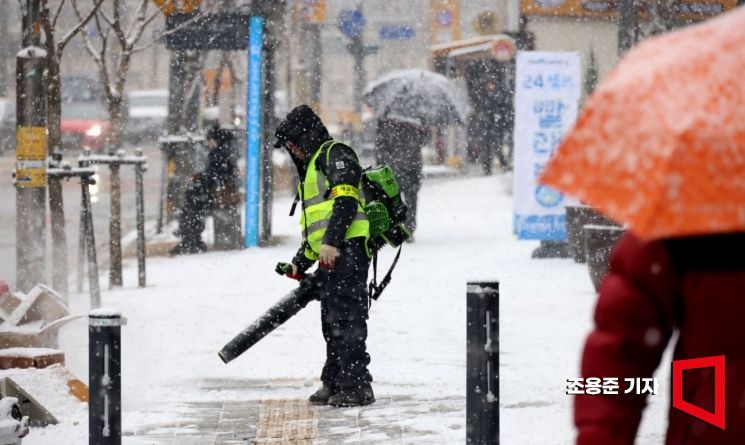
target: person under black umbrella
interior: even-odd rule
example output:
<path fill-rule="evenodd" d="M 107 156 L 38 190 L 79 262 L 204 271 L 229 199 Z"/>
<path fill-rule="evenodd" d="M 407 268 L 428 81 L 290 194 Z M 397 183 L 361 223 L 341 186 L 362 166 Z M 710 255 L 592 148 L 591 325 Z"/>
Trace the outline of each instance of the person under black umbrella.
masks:
<path fill-rule="evenodd" d="M 376 156 L 376 162 L 380 165 L 388 165 L 393 169 L 408 209 L 406 221 L 406 225 L 413 233 L 416 228 L 416 218 L 418 195 L 421 185 L 423 165 L 422 148 L 431 136 L 429 129 L 423 126 L 421 119 L 408 117 L 394 113 L 387 113 L 378 120 L 375 140 Z"/>

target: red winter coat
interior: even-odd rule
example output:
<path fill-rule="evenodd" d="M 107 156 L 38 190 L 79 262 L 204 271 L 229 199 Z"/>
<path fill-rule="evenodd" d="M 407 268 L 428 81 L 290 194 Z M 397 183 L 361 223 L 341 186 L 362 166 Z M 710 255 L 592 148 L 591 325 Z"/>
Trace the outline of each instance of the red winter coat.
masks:
<path fill-rule="evenodd" d="M 583 377 L 618 377 L 620 384 L 619 395 L 577 395 L 575 402 L 575 423 L 578 429 L 577 445 L 633 445 L 645 403 L 644 396 L 623 393 L 625 377 L 651 377 L 674 330 L 680 333 L 674 352 L 674 360 L 722 355 L 726 356 L 726 430 L 722 430 L 671 407 L 668 419 L 654 419 L 655 422 L 668 422 L 666 445 L 698 445 L 745 444 L 745 234 L 738 234 L 659 241 L 644 243 L 629 233 L 621 239 L 613 254 L 609 273 L 602 285 L 594 317 L 595 328 L 588 336 L 582 359 L 581 373 Z M 683 400 L 710 411 L 714 409 L 713 367 L 684 373 Z"/>

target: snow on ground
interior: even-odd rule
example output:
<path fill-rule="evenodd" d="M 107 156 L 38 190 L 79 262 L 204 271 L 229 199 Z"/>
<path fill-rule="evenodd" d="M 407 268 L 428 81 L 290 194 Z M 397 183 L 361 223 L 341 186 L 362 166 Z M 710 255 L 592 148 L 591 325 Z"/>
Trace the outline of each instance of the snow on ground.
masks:
<path fill-rule="evenodd" d="M 579 354 L 590 323 L 595 297 L 586 267 L 569 260 L 533 260 L 529 257 L 537 242 L 516 241 L 512 234 L 512 199 L 496 176 L 427 181 L 421 193 L 419 223 L 415 244 L 406 244 L 391 285 L 371 310 L 368 345 L 376 394 L 424 398 L 465 396 L 465 294 L 467 281 L 500 280 L 501 435 L 503 444 L 572 444 L 571 397 L 565 394 L 566 378 L 579 377 Z M 295 218 L 286 217 L 291 198 L 275 199 L 274 233 L 286 242 L 274 247 L 169 258 L 153 258 L 148 261 L 148 288 L 136 289 L 136 263 L 126 262 L 124 289 L 103 290 L 103 306 L 118 308 L 129 322 L 122 330 L 124 430 L 130 434 L 152 425 L 178 420 L 177 407 L 184 402 L 245 399 L 251 388 L 239 387 L 245 382 L 284 379 L 300 384 L 281 396 L 303 399 L 313 390 L 325 357 L 318 303 L 314 303 L 228 366 L 216 354 L 222 345 L 293 287 L 293 282 L 274 273 L 275 262 L 290 260 L 300 240 Z M 82 320 L 63 329 L 61 346 L 67 353 L 68 368 L 84 380 L 87 376 L 87 326 Z M 35 429 L 23 444 L 85 444 L 86 418 L 77 425 L 65 424 L 41 430 Z M 668 381 L 663 379 L 642 428 L 640 443 L 660 443 L 669 396 Z M 446 444 L 465 442 L 465 405 L 462 417 L 435 423 L 415 417 L 401 421 L 437 432 Z M 73 312 L 86 313 L 87 296 L 73 298 Z M 388 249 L 379 266 L 386 271 L 394 250 Z M 204 382 L 239 382 L 221 387 Z M 669 367 L 662 367 L 660 375 L 669 375 Z"/>

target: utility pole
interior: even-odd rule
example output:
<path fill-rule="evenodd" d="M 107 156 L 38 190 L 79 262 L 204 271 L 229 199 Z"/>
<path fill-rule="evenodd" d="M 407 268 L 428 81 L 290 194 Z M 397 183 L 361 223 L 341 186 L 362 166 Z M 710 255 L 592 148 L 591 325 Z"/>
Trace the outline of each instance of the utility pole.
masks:
<path fill-rule="evenodd" d="M 18 54 L 16 60 L 16 92 L 17 109 L 16 170 L 15 174 L 16 196 L 16 264 L 17 288 L 23 292 L 27 292 L 38 283 L 45 281 L 46 211 L 46 163 L 47 153 L 46 104 L 44 90 L 43 74 L 45 65 L 46 52 L 40 46 L 40 0 L 27 0 L 23 6 L 23 48 Z"/>
<path fill-rule="evenodd" d="M 354 61 L 354 70 L 355 78 L 353 95 L 355 127 L 353 145 L 357 145 L 360 131 L 363 92 L 366 82 L 366 72 L 364 66 L 365 57 L 376 53 L 379 47 L 375 45 L 366 46 L 364 43 L 364 33 L 365 21 L 362 9 L 362 4 L 360 1 L 354 10 L 343 11 L 339 18 L 338 26 L 341 32 L 350 39 L 347 45 L 347 49 L 352 56 Z"/>
<path fill-rule="evenodd" d="M 305 58 L 308 91 L 308 98 L 310 106 L 318 113 L 320 113 L 321 89 L 322 67 L 322 52 L 321 25 L 325 22 L 326 6 L 326 0 L 317 0 L 313 3 L 306 3 L 303 13 L 303 21 L 304 39 L 307 45 L 307 54 Z"/>
<path fill-rule="evenodd" d="M 620 57 L 622 55 L 633 46 L 635 40 L 636 18 L 634 0 L 619 0 L 619 16 L 618 53 Z"/>
<path fill-rule="evenodd" d="M 309 99 L 310 105 L 316 112 L 320 112 L 322 65 L 322 59 L 321 30 L 319 24 L 312 23 L 308 23 L 305 30 L 308 47 L 308 54 L 306 61 L 308 68 L 307 73 L 308 77 L 309 95 Z"/>
<path fill-rule="evenodd" d="M 359 122 L 360 124 L 362 108 L 362 97 L 364 88 L 366 81 L 366 74 L 364 66 L 364 60 L 367 53 L 363 41 L 362 32 L 360 35 L 353 37 L 347 47 L 353 57 L 354 63 L 354 72 L 355 76 L 353 97 L 355 124 L 355 128 Z M 357 141 L 355 141 L 355 146 L 357 145 Z M 355 134 L 359 133 L 355 130 Z"/>
<path fill-rule="evenodd" d="M 520 32 L 520 0 L 507 0 L 506 5 L 506 14 L 507 18 L 506 23 L 506 31 L 512 33 L 516 33 Z"/>
<path fill-rule="evenodd" d="M 200 127 L 200 117 L 201 73 L 203 62 L 203 53 L 199 49 L 170 48 L 169 75 L 168 117 L 166 123 L 168 137 L 167 142 L 161 142 L 164 166 L 162 172 L 158 225 L 158 233 L 163 225 L 174 217 L 176 212 L 182 208 L 184 192 L 193 173 L 194 166 L 192 162 L 197 146 L 188 133 L 195 133 Z M 171 16 L 184 15 L 188 21 L 200 14 L 200 5 L 202 0 L 183 0 L 179 2 L 163 0 L 153 0 L 166 16 L 166 29 Z"/>
<path fill-rule="evenodd" d="M 10 11 L 6 10 L 3 14 L 0 15 L 0 97 L 6 96 L 8 87 L 7 74 L 8 45 L 9 47 L 10 38 L 8 30 Z M 11 6 L 4 6 L 9 9 Z"/>

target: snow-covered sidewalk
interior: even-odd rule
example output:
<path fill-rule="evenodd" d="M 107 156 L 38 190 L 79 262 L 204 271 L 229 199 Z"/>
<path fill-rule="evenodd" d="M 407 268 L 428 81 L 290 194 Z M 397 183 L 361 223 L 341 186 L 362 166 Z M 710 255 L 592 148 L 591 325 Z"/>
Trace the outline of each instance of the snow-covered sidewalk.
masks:
<path fill-rule="evenodd" d="M 350 421 L 332 425 L 340 441 L 319 437 L 318 443 L 465 443 L 466 282 L 482 280 L 500 280 L 501 435 L 503 444 L 572 444 L 571 397 L 565 394 L 566 378 L 577 377 L 580 348 L 590 327 L 595 296 L 586 268 L 569 260 L 530 260 L 536 242 L 517 242 L 512 234 L 512 200 L 497 177 L 439 179 L 425 183 L 420 200 L 419 226 L 415 243 L 406 245 L 390 286 L 371 310 L 368 345 L 375 390 L 380 403 L 361 409 L 343 410 L 320 409 L 317 416 Z M 291 198 L 275 200 L 273 233 L 287 241 L 276 247 L 167 258 L 153 258 L 148 261 L 148 288 L 136 289 L 136 263 L 126 263 L 124 289 L 103 290 L 103 305 L 120 309 L 129 322 L 122 330 L 124 444 L 164 443 L 155 438 L 185 436 L 171 443 L 206 443 L 186 440 L 203 434 L 199 427 L 210 422 L 188 421 L 196 406 L 203 406 L 202 420 L 229 403 L 255 406 L 268 399 L 305 399 L 316 387 L 326 348 L 321 335 L 319 307 L 316 302 L 227 366 L 216 355 L 222 345 L 293 287 L 293 282 L 273 273 L 275 262 L 289 260 L 300 242 L 295 218 L 286 217 Z M 77 321 L 64 329 L 61 348 L 66 351 L 68 367 L 83 380 L 87 377 L 87 324 Z M 23 444 L 87 444 L 87 418 L 79 424 L 65 424 L 34 431 Z M 364 418 L 376 418 L 399 429 L 396 437 L 367 434 Z M 659 443 L 665 422 L 649 421 L 642 428 L 642 443 Z M 664 395 L 657 395 L 645 416 L 663 420 L 667 403 Z M 74 297 L 73 312 L 87 313 L 87 296 Z M 394 250 L 388 249 L 379 266 L 386 269 Z M 662 379 L 662 394 L 667 394 L 666 380 Z"/>

